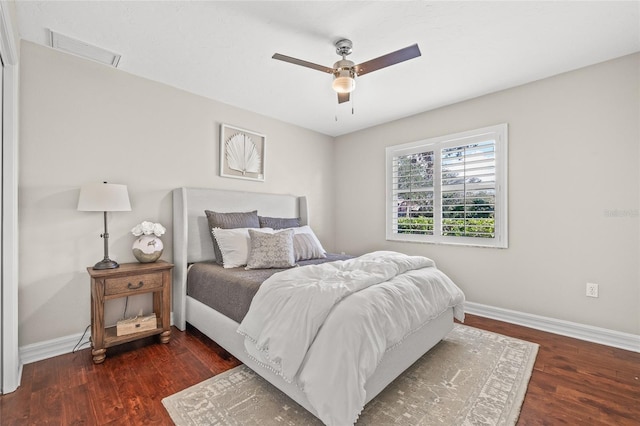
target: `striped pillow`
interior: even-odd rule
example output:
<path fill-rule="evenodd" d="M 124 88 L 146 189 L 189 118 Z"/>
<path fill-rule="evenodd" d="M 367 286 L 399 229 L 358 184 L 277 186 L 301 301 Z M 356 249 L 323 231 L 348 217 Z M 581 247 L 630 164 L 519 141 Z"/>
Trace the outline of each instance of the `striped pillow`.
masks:
<path fill-rule="evenodd" d="M 318 245 L 317 240 L 314 235 L 307 233 L 298 233 L 293 236 L 293 247 L 296 263 L 297 261 L 321 258 L 326 258 L 326 255 L 322 246 Z"/>

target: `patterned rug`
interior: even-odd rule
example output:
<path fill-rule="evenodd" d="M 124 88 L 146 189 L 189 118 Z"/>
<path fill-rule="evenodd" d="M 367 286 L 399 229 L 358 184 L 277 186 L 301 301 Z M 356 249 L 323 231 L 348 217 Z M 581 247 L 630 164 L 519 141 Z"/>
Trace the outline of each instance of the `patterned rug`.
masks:
<path fill-rule="evenodd" d="M 516 425 L 538 349 L 536 344 L 461 325 L 456 323 L 452 332 L 400 376 L 367 405 L 358 420 L 358 425 Z M 320 421 L 248 368 L 242 365 L 166 398 L 162 401 L 176 425 L 322 425 Z"/>

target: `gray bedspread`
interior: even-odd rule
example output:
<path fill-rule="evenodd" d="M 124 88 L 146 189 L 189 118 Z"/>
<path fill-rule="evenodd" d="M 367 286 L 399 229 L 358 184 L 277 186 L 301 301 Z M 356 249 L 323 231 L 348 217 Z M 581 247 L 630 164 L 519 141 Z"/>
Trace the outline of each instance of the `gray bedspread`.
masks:
<path fill-rule="evenodd" d="M 226 269 L 214 262 L 194 263 L 189 270 L 187 280 L 187 295 L 205 304 L 235 321 L 240 323 L 248 311 L 252 299 L 263 281 L 283 269 L 262 269 L 246 270 L 242 267 Z M 353 256 L 326 253 L 328 258 L 302 261 L 297 264 L 300 266 L 348 259 Z"/>

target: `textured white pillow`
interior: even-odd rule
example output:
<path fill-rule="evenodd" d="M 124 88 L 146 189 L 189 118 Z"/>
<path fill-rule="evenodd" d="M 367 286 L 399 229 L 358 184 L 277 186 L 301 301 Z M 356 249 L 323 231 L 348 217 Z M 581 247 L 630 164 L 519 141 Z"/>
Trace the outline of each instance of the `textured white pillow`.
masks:
<path fill-rule="evenodd" d="M 224 268 L 233 268 L 243 266 L 247 264 L 249 252 L 249 229 L 259 232 L 266 233 L 274 233 L 273 229 L 269 228 L 235 228 L 231 229 L 213 228 L 212 231 L 220 249 Z"/>
<path fill-rule="evenodd" d="M 272 233 L 262 233 L 250 228 L 249 232 L 250 242 L 249 254 L 246 269 L 288 268 L 295 266 L 294 248 L 293 243 L 294 231 L 290 229 Z"/>
<path fill-rule="evenodd" d="M 312 229 L 307 225 L 299 227 L 289 229 L 293 229 L 295 233 L 294 238 L 294 249 L 296 261 L 320 258 L 326 258 L 326 252 Z"/>

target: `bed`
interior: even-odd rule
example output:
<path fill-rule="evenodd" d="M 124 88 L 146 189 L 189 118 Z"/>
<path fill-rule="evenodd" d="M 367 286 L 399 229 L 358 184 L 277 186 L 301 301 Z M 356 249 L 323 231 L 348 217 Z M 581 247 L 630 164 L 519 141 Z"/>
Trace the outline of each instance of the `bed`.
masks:
<path fill-rule="evenodd" d="M 245 345 L 245 337 L 238 333 L 239 324 L 237 316 L 221 313 L 187 293 L 189 264 L 209 262 L 215 257 L 205 210 L 221 212 L 242 212 L 256 210 L 263 216 L 287 218 L 300 218 L 300 225 L 309 225 L 309 214 L 306 198 L 297 196 L 196 188 L 178 188 L 173 191 L 173 236 L 174 240 L 173 321 L 177 329 L 184 330 L 187 323 L 191 324 L 314 415 L 327 423 L 331 423 L 322 412 L 318 414 L 316 407 L 294 381 L 286 380 L 278 372 L 268 368 L 254 356 L 248 354 Z M 415 330 L 392 348 L 385 351 L 375 370 L 364 385 L 365 403 L 370 401 L 400 374 L 449 333 L 453 326 L 454 309 L 459 319 L 462 306 L 461 300 L 455 307 L 450 307 L 423 326 Z"/>

